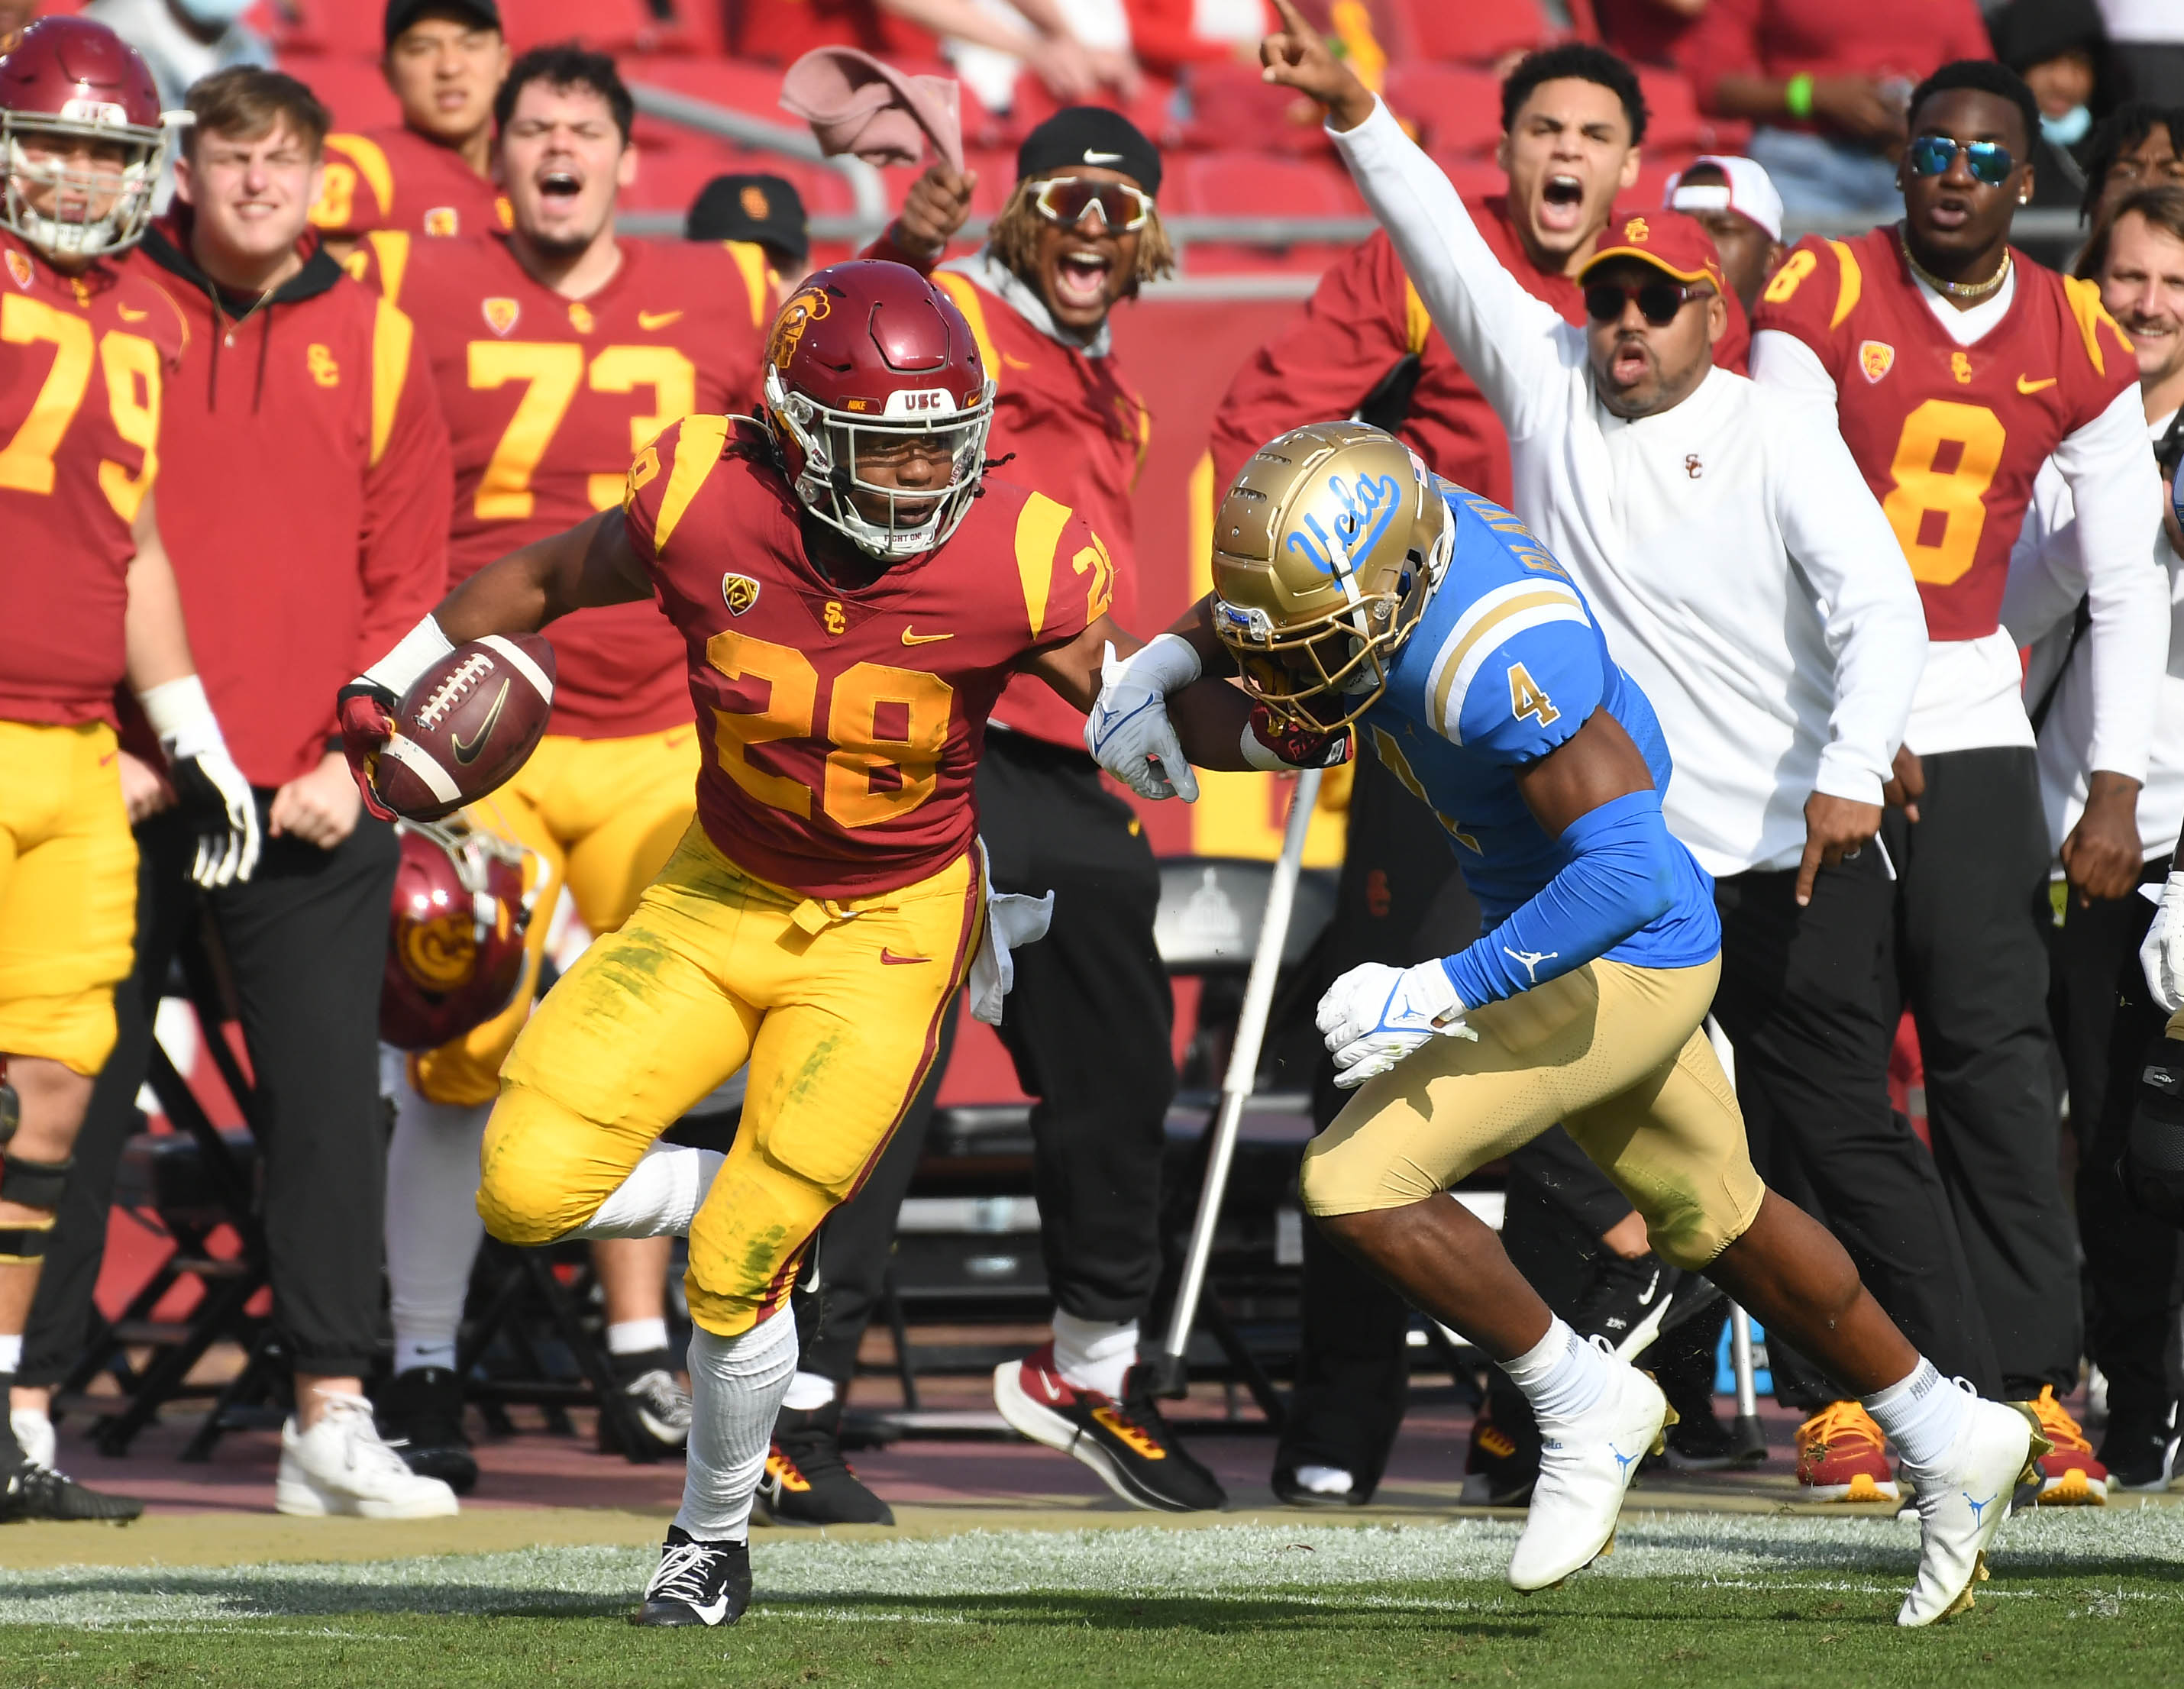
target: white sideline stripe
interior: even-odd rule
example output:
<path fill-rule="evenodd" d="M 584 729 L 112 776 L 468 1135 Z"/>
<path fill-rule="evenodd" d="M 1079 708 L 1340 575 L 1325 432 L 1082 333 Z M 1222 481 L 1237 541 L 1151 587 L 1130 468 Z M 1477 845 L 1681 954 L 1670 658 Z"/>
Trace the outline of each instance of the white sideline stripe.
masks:
<path fill-rule="evenodd" d="M 461 792 L 436 759 L 414 741 L 398 734 L 390 739 L 379 755 L 389 756 L 418 776 L 439 802 L 459 802 L 461 799 Z"/>
<path fill-rule="evenodd" d="M 504 636 L 495 634 L 483 637 L 476 643 L 488 649 L 517 671 L 547 704 L 551 704 L 554 689 L 553 682 L 528 655 L 511 640 Z"/>
<path fill-rule="evenodd" d="M 1555 622 L 1571 622 L 1587 627 L 1591 625 L 1581 606 L 1573 602 L 1538 606 L 1517 612 L 1493 629 L 1491 637 L 1474 646 L 1459 666 L 1449 694 L 1449 707 L 1440 731 L 1454 744 L 1462 744 L 1461 725 L 1468 688 L 1485 664 L 1518 635 L 1535 627 Z"/>

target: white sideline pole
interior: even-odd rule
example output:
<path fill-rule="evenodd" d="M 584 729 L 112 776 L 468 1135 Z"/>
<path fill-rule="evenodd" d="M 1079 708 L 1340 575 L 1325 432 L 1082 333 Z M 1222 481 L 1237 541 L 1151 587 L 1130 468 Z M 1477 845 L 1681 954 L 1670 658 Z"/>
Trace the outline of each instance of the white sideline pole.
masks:
<path fill-rule="evenodd" d="M 1200 1300 L 1244 1109 L 1254 1089 L 1265 1032 L 1290 921 L 1306 838 L 1316 805 L 1323 771 L 1309 768 L 1298 775 L 1281 849 L 1273 875 L 1212 1134 L 1201 1193 L 1163 1352 L 1155 1361 L 1161 1394 L 1180 1396 L 1187 1385 L 1186 1349 Z"/>

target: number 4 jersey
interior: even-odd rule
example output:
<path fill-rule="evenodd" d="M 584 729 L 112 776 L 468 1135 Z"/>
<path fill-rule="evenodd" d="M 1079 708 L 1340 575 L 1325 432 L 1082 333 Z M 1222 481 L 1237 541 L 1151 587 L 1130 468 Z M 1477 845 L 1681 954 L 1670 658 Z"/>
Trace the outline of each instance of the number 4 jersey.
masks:
<path fill-rule="evenodd" d="M 724 416 L 696 416 L 670 430 L 630 468 L 625 508 L 633 547 L 648 562 L 661 606 L 688 649 L 688 687 L 705 753 L 698 787 L 698 816 L 716 848 L 749 872 L 809 897 L 864 897 L 894 889 L 937 872 L 969 849 L 976 828 L 972 781 L 990 711 L 1006 683 L 1031 653 L 1068 643 L 1106 612 L 1114 576 L 1107 551 L 1083 519 L 1048 497 L 989 478 L 956 533 L 939 549 L 889 567 L 869 586 L 847 590 L 831 583 L 807 557 L 798 504 L 755 432 Z"/>
<path fill-rule="evenodd" d="M 2061 440 L 2096 419 L 2137 382 L 2137 368 L 2129 343 L 2102 307 L 2096 284 L 2061 276 L 2013 252 L 2014 294 L 2001 320 L 1967 346 L 1947 332 L 1907 268 L 1893 225 L 1847 241 L 1805 237 L 1766 287 L 1753 326 L 1791 334 L 1816 355 L 1836 385 L 1840 431 L 1894 530 L 1921 592 L 1931 638 L 1937 642 L 1981 639 L 1997 630 L 2010 551 L 2022 524 L 2035 475 Z"/>
<path fill-rule="evenodd" d="M 763 341 L 753 297 L 736 262 L 715 245 L 621 241 L 619 271 L 587 299 L 570 300 L 530 276 L 502 237 L 419 241 L 382 233 L 367 242 L 370 278 L 415 322 L 449 432 L 455 479 L 448 551 L 451 585 L 511 550 L 564 530 L 620 502 L 631 457 L 682 416 L 747 409 L 756 399 Z M 556 624 L 551 635 L 559 664 L 551 733 L 588 739 L 637 736 L 686 722 L 680 646 L 649 605 L 582 610 Z"/>
<path fill-rule="evenodd" d="M 131 265 L 95 265 L 78 278 L 62 276 L 14 236 L 0 231 L 0 720 L 52 724 L 114 720 L 113 692 L 124 677 L 126 573 L 136 550 L 131 530 L 158 473 L 157 443 L 165 379 L 181 347 L 183 326 L 172 302 Z"/>

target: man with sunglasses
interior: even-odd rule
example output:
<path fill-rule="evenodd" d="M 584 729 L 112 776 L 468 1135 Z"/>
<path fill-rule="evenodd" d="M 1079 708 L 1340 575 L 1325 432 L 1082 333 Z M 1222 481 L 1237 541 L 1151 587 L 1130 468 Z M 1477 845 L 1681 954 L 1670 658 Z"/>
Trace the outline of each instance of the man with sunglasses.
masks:
<path fill-rule="evenodd" d="M 1175 1439 L 1136 1368 L 1138 1327 L 1159 1277 L 1159 1173 L 1175 1076 L 1167 1057 L 1173 1011 L 1153 935 L 1159 872 L 1134 811 L 1106 789 L 1084 744 L 1084 716 L 1045 688 L 1012 682 L 994 708 L 976 779 L 980 824 L 996 889 L 1055 898 L 1047 936 L 1019 953 L 1001 1034 L 1024 1090 L 1039 1099 L 1031 1118 L 1043 1259 L 1056 1304 L 1052 1342 L 995 1370 L 995 1402 L 1010 1424 L 1030 1439 L 1074 1455 L 1134 1506 L 1180 1512 L 1219 1507 L 1221 1486 Z M 1125 117 L 1101 108 L 1072 108 L 1034 128 L 1018 150 L 1017 183 L 978 253 L 938 265 L 946 242 L 969 215 L 972 180 L 937 164 L 912 187 L 901 216 L 866 254 L 925 269 L 967 319 L 997 388 L 988 453 L 1011 480 L 1086 519 L 1105 548 L 1117 621 L 1128 625 L 1135 607 L 1133 490 L 1150 429 L 1147 410 L 1112 354 L 1109 311 L 1173 263 L 1155 203 L 1162 177 L 1159 152 Z M 814 1524 L 822 1504 L 876 1518 L 884 1508 L 842 1480 L 836 1430 L 863 1323 L 878 1302 L 877 1285 L 847 1284 L 832 1268 L 876 1277 L 921 1146 L 910 1129 L 900 1132 L 856 1196 L 827 1221 L 828 1295 L 806 1341 L 807 1366 L 790 1388 L 768 1472 L 775 1515 Z M 816 1464 L 837 1503 L 791 1487 Z"/>
<path fill-rule="evenodd" d="M 1330 131 L 1439 326 L 1509 430 L 1518 510 L 1585 591 L 1617 660 L 1652 699 L 1678 772 L 1661 800 L 1669 828 L 1713 878 L 1724 981 L 1713 1012 L 1737 1048 L 1740 1085 L 1761 1171 L 1802 1196 L 1808 1185 L 1884 1308 L 1941 1367 L 1992 1387 L 1994 1364 L 1940 1185 L 1885 1091 L 1888 1025 L 1878 984 L 1889 905 L 1886 870 L 1871 844 L 1926 645 L 1912 580 L 1896 558 L 1887 523 L 1839 437 L 1812 412 L 1715 365 L 1713 352 L 1727 323 L 1726 280 L 1712 239 L 1693 219 L 1669 209 L 1613 223 L 1580 275 L 1588 323 L 1580 330 L 1523 288 L 1477 232 L 1446 180 L 1349 71 L 1315 48 L 1274 73 L 1330 108 Z M 1893 1498 L 1898 1491 L 1877 1435 L 1847 1452 L 1821 1435 L 1834 1390 L 1814 1386 L 1799 1476 L 1816 1497 Z"/>
<path fill-rule="evenodd" d="M 1998 623 L 2008 562 L 2037 471 L 2051 456 L 2075 499 L 2087 580 L 2092 767 L 2082 813 L 2059 853 L 2075 898 L 2119 898 L 2132 891 L 2142 861 L 2135 803 L 2147 772 L 2152 718 L 2138 707 L 2164 663 L 2168 616 L 2146 542 L 2160 511 L 2130 345 L 2103 308 L 2097 284 L 2060 277 L 2010 248 L 2011 215 L 2032 191 L 2026 151 L 2039 112 L 2022 80 L 1991 61 L 1945 64 L 1915 92 L 1900 176 L 1905 219 L 1850 241 L 1801 241 L 1762 295 L 1754 376 L 1838 426 L 1892 529 L 1924 600 L 1930 649 L 1894 770 L 1882 839 L 1895 869 L 1893 989 L 1907 995 L 1918 1023 L 1933 1146 L 1995 1347 L 2003 1391 L 2035 1411 L 2054 1450 L 2042 1460 L 2043 1502 L 2103 1503 L 2109 1475 L 2057 1397 L 2075 1386 L 2082 1339 L 2075 1240 L 2059 1186 L 2052 1040 L 2047 1013 L 2050 848 L 2014 638 Z"/>

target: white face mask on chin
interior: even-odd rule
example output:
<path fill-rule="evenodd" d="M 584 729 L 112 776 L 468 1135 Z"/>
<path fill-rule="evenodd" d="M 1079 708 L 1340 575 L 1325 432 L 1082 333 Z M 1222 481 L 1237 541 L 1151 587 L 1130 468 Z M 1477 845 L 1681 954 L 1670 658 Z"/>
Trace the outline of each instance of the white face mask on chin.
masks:
<path fill-rule="evenodd" d="M 2043 137 L 2053 147 L 2068 148 L 2075 145 L 2090 131 L 2092 121 L 2089 108 L 2081 103 L 2062 116 L 2052 118 L 2043 114 L 2041 118 L 2041 127 Z"/>

